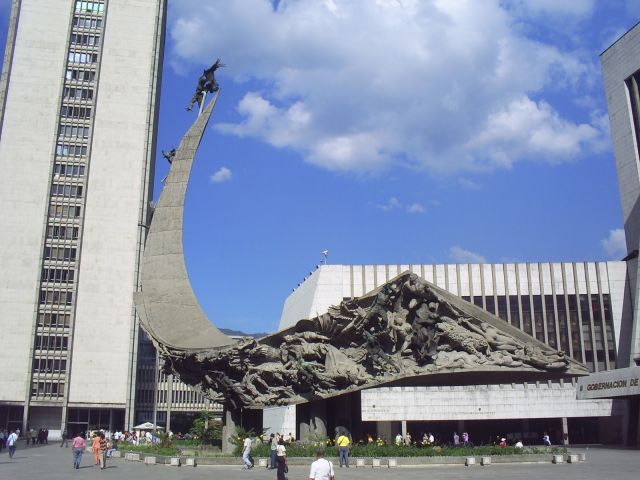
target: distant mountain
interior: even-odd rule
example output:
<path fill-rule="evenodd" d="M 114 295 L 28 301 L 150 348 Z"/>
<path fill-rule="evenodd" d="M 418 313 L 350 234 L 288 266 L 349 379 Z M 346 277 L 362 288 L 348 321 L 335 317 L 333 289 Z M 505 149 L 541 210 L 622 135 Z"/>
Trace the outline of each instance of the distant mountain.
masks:
<path fill-rule="evenodd" d="M 219 328 L 219 330 L 227 335 L 232 336 L 236 336 L 251 337 L 257 339 L 261 338 L 270 334 L 266 333 L 246 333 L 241 331 L 223 328 Z"/>

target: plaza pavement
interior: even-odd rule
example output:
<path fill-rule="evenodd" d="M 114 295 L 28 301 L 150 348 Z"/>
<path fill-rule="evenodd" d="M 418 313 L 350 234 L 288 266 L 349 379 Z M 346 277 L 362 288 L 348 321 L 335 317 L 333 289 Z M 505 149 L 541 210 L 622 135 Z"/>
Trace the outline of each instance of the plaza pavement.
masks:
<path fill-rule="evenodd" d="M 93 456 L 89 452 L 83 455 L 81 468 L 77 471 L 72 468 L 71 448 L 60 448 L 58 442 L 47 445 L 26 447 L 21 441 L 14 457 L 10 460 L 6 449 L 0 453 L 0 478 L 10 480 L 35 480 L 98 479 L 102 478 L 148 480 L 237 480 L 276 480 L 276 471 L 256 467 L 251 470 L 243 470 L 238 459 L 238 466 L 223 466 L 173 467 L 162 465 L 145 465 L 140 462 L 130 462 L 119 459 L 108 460 L 107 469 L 103 471 L 93 465 Z M 577 480 L 638 480 L 640 476 L 640 452 L 636 450 L 597 448 L 586 449 L 572 448 L 573 453 L 586 452 L 587 461 L 579 464 L 515 464 L 465 467 L 461 466 L 438 466 L 385 468 L 381 469 L 363 468 L 336 469 L 336 480 L 394 480 L 401 476 L 403 480 L 423 480 L 427 478 L 435 480 L 455 479 L 494 480 L 498 477 L 510 480 L 544 480 L 548 479 Z M 291 466 L 288 476 L 289 480 L 303 480 L 308 478 L 309 467 Z"/>

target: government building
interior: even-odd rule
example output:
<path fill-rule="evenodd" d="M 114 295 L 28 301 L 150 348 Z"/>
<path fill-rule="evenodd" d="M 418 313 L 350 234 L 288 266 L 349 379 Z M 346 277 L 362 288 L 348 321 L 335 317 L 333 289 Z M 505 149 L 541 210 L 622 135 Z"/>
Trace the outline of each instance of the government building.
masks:
<path fill-rule="evenodd" d="M 139 287 L 140 263 L 152 211 L 154 170 L 166 19 L 166 0 L 13 0 L 0 83 L 0 163 L 5 180 L 0 196 L 4 211 L 0 224 L 0 262 L 4 274 L 0 280 L 0 428 L 47 428 L 54 439 L 64 430 L 130 429 L 139 422 L 152 421 L 178 432 L 179 417 L 205 409 L 222 415 L 222 407 L 204 398 L 199 392 L 159 370 L 160 358 L 139 325 L 132 298 Z M 537 444 L 545 431 L 558 443 L 604 442 L 637 445 L 640 428 L 640 372 L 640 294 L 638 254 L 640 243 L 640 27 L 635 26 L 601 55 L 622 201 L 628 254 L 623 261 L 612 262 L 403 265 L 322 265 L 286 299 L 279 328 L 324 313 L 330 305 L 362 295 L 407 270 L 488 311 L 535 338 L 585 364 L 592 374 L 581 380 L 516 383 L 401 385 L 374 388 L 328 400 L 323 408 L 334 413 L 326 426 L 349 425 L 356 438 L 372 433 L 389 439 L 398 432 L 432 432 L 445 441 L 453 431 L 468 431 L 477 444 L 497 433 Z M 301 438 L 309 433 L 318 406 L 304 405 L 264 409 L 263 426 Z"/>

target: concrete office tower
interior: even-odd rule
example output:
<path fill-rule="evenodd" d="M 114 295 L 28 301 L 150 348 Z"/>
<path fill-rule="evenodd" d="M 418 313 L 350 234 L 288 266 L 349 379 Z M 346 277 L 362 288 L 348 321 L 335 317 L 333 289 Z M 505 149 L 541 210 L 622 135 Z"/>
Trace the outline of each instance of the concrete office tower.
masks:
<path fill-rule="evenodd" d="M 3 273 L 0 283 L 0 423 L 13 427 L 49 428 L 52 437 L 66 425 L 75 432 L 89 427 L 122 428 L 129 425 L 133 417 L 137 331 L 132 296 L 138 285 L 138 268 L 151 201 L 166 5 L 166 0 L 107 0 L 85 1 L 59 0 L 14 0 L 0 86 L 0 163 L 5 181 L 0 193 L 0 202 L 5 209 L 0 221 L 0 263 Z"/>
<path fill-rule="evenodd" d="M 618 368 L 640 365 L 640 292 L 638 252 L 640 248 L 640 68 L 640 24 L 637 24 L 600 55 L 604 78 L 619 185 L 620 189 L 627 249 L 628 254 L 626 258 L 630 295 L 628 308 L 632 311 L 629 321 L 621 326 L 622 339 L 619 349 Z"/>

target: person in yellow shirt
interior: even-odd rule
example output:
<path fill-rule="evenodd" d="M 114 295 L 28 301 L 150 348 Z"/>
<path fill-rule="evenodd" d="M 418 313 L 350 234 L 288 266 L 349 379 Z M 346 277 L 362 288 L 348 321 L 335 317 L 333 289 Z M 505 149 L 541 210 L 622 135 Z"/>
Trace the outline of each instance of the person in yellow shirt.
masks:
<path fill-rule="evenodd" d="M 343 466 L 343 460 L 347 468 L 349 468 L 349 449 L 351 441 L 348 436 L 343 433 L 338 437 L 337 442 L 336 442 L 339 448 L 339 454 L 340 468 L 344 467 Z"/>

